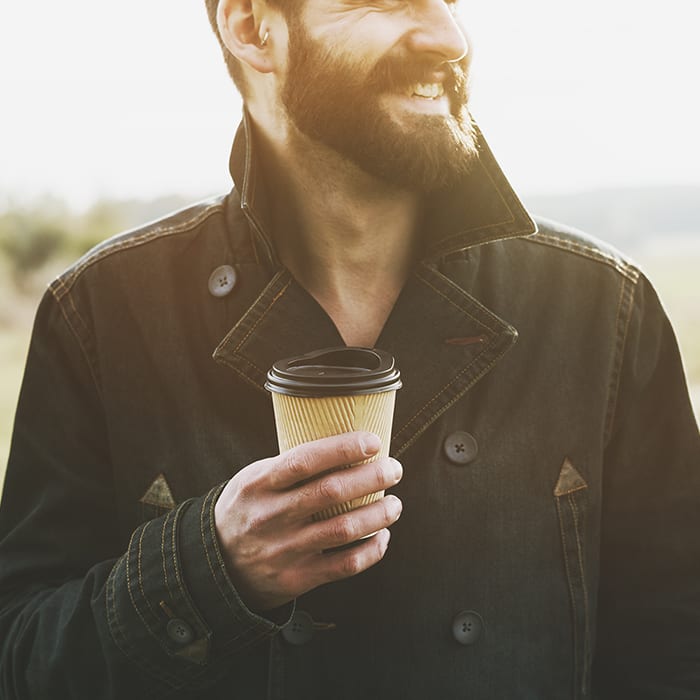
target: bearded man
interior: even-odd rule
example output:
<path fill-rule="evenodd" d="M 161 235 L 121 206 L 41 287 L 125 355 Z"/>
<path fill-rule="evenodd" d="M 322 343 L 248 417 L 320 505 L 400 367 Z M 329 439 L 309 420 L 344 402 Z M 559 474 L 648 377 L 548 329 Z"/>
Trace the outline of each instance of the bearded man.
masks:
<path fill-rule="evenodd" d="M 4 698 L 484 699 L 697 698 L 700 690 L 700 441 L 673 332 L 650 285 L 636 267 L 614 250 L 582 234 L 529 216 L 513 192 L 467 112 L 469 48 L 452 3 L 441 0 L 207 0 L 207 9 L 246 109 L 231 155 L 234 191 L 103 243 L 52 283 L 39 308 L 18 411 L 0 518 L 0 695 Z M 383 348 L 395 357 L 404 382 L 396 404 L 391 457 L 376 459 L 379 438 L 368 432 L 338 434 L 279 453 L 265 375 L 275 361 L 321 348 L 345 345 Z M 315 512 L 383 489 L 387 495 L 373 503 L 319 522 Z"/>

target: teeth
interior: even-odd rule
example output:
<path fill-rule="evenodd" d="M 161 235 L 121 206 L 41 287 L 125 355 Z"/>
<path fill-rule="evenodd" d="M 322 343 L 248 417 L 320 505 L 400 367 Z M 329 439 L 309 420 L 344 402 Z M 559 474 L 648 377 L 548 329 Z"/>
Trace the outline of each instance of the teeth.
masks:
<path fill-rule="evenodd" d="M 411 96 L 418 96 L 423 98 L 434 99 L 443 95 L 444 91 L 443 85 L 439 83 L 424 84 L 420 83 L 413 86 L 410 90 Z"/>

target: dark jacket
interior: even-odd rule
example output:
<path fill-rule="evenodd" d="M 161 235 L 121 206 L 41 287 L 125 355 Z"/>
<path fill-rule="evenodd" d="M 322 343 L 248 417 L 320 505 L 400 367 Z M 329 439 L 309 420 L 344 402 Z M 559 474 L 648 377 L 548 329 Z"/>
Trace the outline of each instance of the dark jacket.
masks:
<path fill-rule="evenodd" d="M 700 698 L 700 443 L 672 330 L 651 287 L 636 267 L 613 250 L 579 233 L 543 221 L 536 230 L 483 142 L 479 164 L 459 188 L 436 196 L 424 224 L 424 250 L 376 345 L 394 354 L 405 384 L 397 399 L 392 454 L 404 463 L 405 479 L 394 489 L 405 505 L 384 561 L 359 576 L 322 587 L 264 618 L 245 608 L 225 572 L 213 525 L 213 506 L 225 480 L 254 460 L 277 453 L 271 402 L 263 387 L 265 372 L 276 359 L 343 342 L 330 318 L 279 262 L 266 231 L 266 193 L 243 132 L 234 144 L 234 192 L 110 240 L 87 255 L 51 285 L 38 310 L 17 416 L 0 517 L 0 698 L 127 698 L 441 699 Z"/>

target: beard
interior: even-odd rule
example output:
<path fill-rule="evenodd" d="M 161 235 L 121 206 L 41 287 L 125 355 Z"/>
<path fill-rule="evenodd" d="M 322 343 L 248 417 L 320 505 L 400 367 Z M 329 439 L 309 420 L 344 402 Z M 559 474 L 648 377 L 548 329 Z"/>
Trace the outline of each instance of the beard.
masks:
<path fill-rule="evenodd" d="M 467 109 L 469 64 L 467 57 L 456 63 L 443 63 L 386 55 L 368 73 L 347 59 L 331 55 L 331 49 L 320 46 L 309 37 L 300 22 L 292 20 L 290 27 L 289 66 L 281 97 L 290 120 L 303 135 L 332 149 L 372 176 L 404 189 L 430 192 L 456 184 L 470 169 L 478 154 L 475 129 Z M 395 94 L 407 95 L 412 85 L 432 82 L 431 74 L 436 70 L 446 73 L 442 86 L 450 104 L 450 115 L 403 113 L 394 119 L 380 102 L 382 96 Z"/>

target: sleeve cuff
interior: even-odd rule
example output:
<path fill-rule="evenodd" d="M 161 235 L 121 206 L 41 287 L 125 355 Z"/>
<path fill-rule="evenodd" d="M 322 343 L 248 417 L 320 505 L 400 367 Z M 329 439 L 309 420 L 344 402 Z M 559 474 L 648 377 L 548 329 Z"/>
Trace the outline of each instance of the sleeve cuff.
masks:
<path fill-rule="evenodd" d="M 241 599 L 227 572 L 216 533 L 214 515 L 214 507 L 225 485 L 221 484 L 213 489 L 202 499 L 196 499 L 184 513 L 180 526 L 180 560 L 190 594 L 205 622 L 217 640 L 235 648 L 240 648 L 263 638 L 276 635 L 290 620 L 294 611 L 294 602 L 270 611 L 263 616 L 249 609 Z"/>
<path fill-rule="evenodd" d="M 133 533 L 127 552 L 114 566 L 106 585 L 106 603 L 108 622 L 115 643 L 134 663 L 173 686 L 199 673 L 196 669 L 209 665 L 241 649 L 275 636 L 291 618 L 295 607 L 293 602 L 269 613 L 270 619 L 257 614 L 246 607 L 228 576 L 215 531 L 214 506 L 223 488 L 221 484 L 204 496 L 186 501 L 168 514 L 144 524 Z"/>

